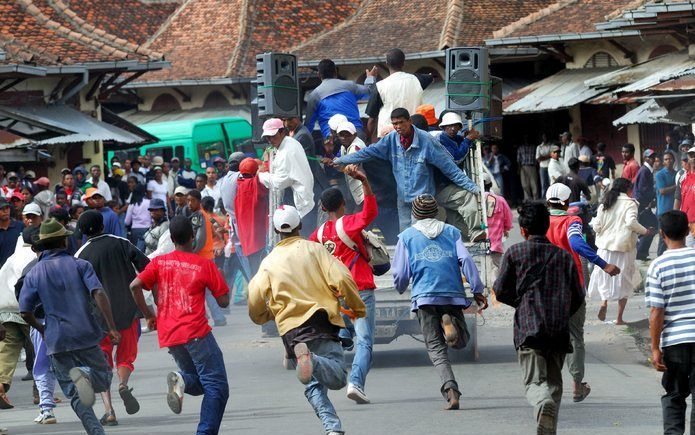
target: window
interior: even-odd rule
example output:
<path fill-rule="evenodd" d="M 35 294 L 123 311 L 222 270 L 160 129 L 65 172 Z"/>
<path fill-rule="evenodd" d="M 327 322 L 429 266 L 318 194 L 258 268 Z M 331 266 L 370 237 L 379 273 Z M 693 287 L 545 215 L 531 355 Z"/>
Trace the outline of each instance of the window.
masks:
<path fill-rule="evenodd" d="M 597 52 L 585 63 L 584 68 L 599 68 L 612 67 L 619 66 L 618 62 L 608 53 L 604 52 Z"/>
<path fill-rule="evenodd" d="M 183 146 L 177 146 L 173 147 L 168 145 L 167 147 L 149 148 L 146 152 L 150 159 L 156 156 L 161 156 L 165 162 L 170 162 L 173 157 L 175 156 L 182 160 L 184 159 L 184 153 Z"/>
<path fill-rule="evenodd" d="M 224 143 L 220 141 L 215 142 L 201 143 L 197 144 L 198 155 L 200 167 L 204 169 L 213 163 L 213 161 L 216 157 L 220 157 L 225 158 Z"/>

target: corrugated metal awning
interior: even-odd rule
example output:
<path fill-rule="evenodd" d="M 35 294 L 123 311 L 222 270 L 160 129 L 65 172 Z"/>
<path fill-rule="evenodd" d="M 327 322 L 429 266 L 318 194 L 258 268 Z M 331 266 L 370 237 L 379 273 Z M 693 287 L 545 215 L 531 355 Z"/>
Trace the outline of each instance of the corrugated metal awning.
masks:
<path fill-rule="evenodd" d="M 585 69 L 566 69 L 546 78 L 518 90 L 505 97 L 503 105 L 504 114 L 517 114 L 553 111 L 571 107 L 603 93 L 605 91 L 586 86 L 585 81 L 614 70 L 616 68 L 589 68 Z"/>
<path fill-rule="evenodd" d="M 654 99 L 650 99 L 636 108 L 627 112 L 625 115 L 613 121 L 613 126 L 619 126 L 637 124 L 648 124 L 664 123 L 684 125 L 684 124 L 669 118 L 667 108 L 660 106 Z"/>
<path fill-rule="evenodd" d="M 3 146 L 5 149 L 29 144 L 40 145 L 56 144 L 91 141 L 112 141 L 124 144 L 136 144 L 148 142 L 148 139 L 96 119 L 75 109 L 62 105 L 55 106 L 26 106 L 18 107 L 0 106 L 0 115 L 12 124 L 12 133 L 25 138 L 10 145 Z M 34 134 L 34 125 L 39 123 L 51 130 L 61 131 L 61 135 L 47 138 L 38 137 Z M 25 128 L 19 128 L 22 124 Z"/>
<path fill-rule="evenodd" d="M 695 60 L 691 59 L 686 53 L 681 52 L 676 56 L 669 57 L 669 55 L 659 57 L 641 65 L 650 73 L 633 81 L 613 91 L 616 94 L 638 92 L 645 91 L 661 83 L 681 77 L 689 75 L 695 74 Z"/>
<path fill-rule="evenodd" d="M 641 63 L 624 67 L 588 80 L 584 83 L 589 87 L 602 88 L 615 88 L 621 86 L 626 86 L 648 77 L 656 72 L 660 72 L 662 68 L 669 68 L 682 63 L 688 59 L 688 52 L 677 52 L 669 53 Z"/>

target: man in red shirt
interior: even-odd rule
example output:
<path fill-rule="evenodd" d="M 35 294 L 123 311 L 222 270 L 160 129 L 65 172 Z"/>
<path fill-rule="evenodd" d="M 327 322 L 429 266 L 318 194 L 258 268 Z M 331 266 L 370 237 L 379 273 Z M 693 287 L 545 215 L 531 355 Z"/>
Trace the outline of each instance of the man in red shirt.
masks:
<path fill-rule="evenodd" d="M 366 316 L 355 320 L 354 327 L 357 342 L 346 396 L 360 405 L 371 403 L 364 392 L 366 377 L 371 367 L 375 325 L 375 299 L 374 294 L 375 284 L 364 241 L 363 232 L 378 215 L 377 201 L 365 174 L 354 165 L 348 165 L 344 172 L 350 177 L 361 182 L 364 195 L 363 208 L 361 212 L 345 216 L 345 201 L 340 189 L 330 188 L 322 193 L 321 202 L 323 210 L 329 214 L 329 220 L 311 234 L 309 239 L 323 244 L 330 253 L 346 265 L 358 287 L 360 296 L 366 307 Z M 341 338 L 345 331 L 341 330 Z M 346 244 L 344 240 L 351 243 Z"/>
<path fill-rule="evenodd" d="M 205 289 L 209 289 L 219 305 L 226 308 L 229 304 L 229 290 L 224 279 L 213 262 L 193 253 L 194 231 L 189 220 L 180 216 L 172 219 L 170 225 L 170 235 L 175 247 L 175 251 L 154 258 L 143 271 L 131 282 L 130 287 L 138 307 L 145 316 L 151 330 L 158 329 L 159 347 L 167 347 L 181 371 L 167 374 L 168 389 L 167 402 L 171 410 L 178 415 L 181 411 L 184 392 L 194 396 L 203 395 L 200 418 L 197 433 L 218 434 L 229 394 L 229 390 L 223 356 L 212 333 L 205 314 Z M 143 288 L 152 290 L 156 288 L 155 297 L 158 308 L 156 318 L 147 305 L 142 292 Z"/>
<path fill-rule="evenodd" d="M 637 174 L 640 168 L 639 164 L 634 158 L 635 148 L 633 144 L 629 143 L 623 146 L 621 153 L 623 157 L 624 161 L 624 165 L 621 177 L 628 179 L 634 184 L 636 180 Z"/>
<path fill-rule="evenodd" d="M 686 240 L 686 245 L 690 247 L 695 247 L 695 147 L 691 147 L 688 151 L 688 161 L 690 169 L 681 183 L 680 188 L 680 193 L 679 206 L 680 210 L 687 214 L 690 230 L 689 234 Z"/>

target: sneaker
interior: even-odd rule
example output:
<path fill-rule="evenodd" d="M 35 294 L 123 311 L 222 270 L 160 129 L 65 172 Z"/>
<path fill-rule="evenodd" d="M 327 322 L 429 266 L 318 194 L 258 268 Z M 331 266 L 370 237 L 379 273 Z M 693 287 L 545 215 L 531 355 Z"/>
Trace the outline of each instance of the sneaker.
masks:
<path fill-rule="evenodd" d="M 313 362 L 311 358 L 311 354 L 306 343 L 300 343 L 294 346 L 294 351 L 297 362 L 297 366 L 296 370 L 299 381 L 303 384 L 308 384 L 311 380 L 313 376 Z"/>
<path fill-rule="evenodd" d="M 168 391 L 167 396 L 167 403 L 171 410 L 176 414 L 180 414 L 182 410 L 182 404 L 185 388 L 185 383 L 180 373 L 172 371 L 167 376 Z"/>
<path fill-rule="evenodd" d="M 353 350 L 354 348 L 354 341 L 352 338 L 340 337 L 341 344 L 344 351 L 349 352 Z"/>
<path fill-rule="evenodd" d="M 87 407 L 90 408 L 95 404 L 95 393 L 88 374 L 80 368 L 75 367 L 69 370 L 69 376 L 76 388 L 79 399 L 82 404 Z"/>
<path fill-rule="evenodd" d="M 38 424 L 56 424 L 57 420 L 52 410 L 44 410 L 39 414 L 37 418 L 34 419 L 34 422 Z"/>
<path fill-rule="evenodd" d="M 369 404 L 370 402 L 366 395 L 362 389 L 356 385 L 349 383 L 348 385 L 346 397 L 354 401 L 358 404 Z"/>
<path fill-rule="evenodd" d="M 34 380 L 33 373 L 30 371 L 24 376 L 20 378 L 22 382 L 23 381 L 32 381 Z"/>
<path fill-rule="evenodd" d="M 459 334 L 457 329 L 453 323 L 452 317 L 448 314 L 444 314 L 442 317 L 441 323 L 444 333 L 444 335 L 447 345 L 454 346 L 458 342 L 459 338 Z"/>
<path fill-rule="evenodd" d="M 537 435 L 555 434 L 555 420 L 557 413 L 557 409 L 556 405 L 554 401 L 549 399 L 542 403 L 539 411 L 537 427 Z"/>
<path fill-rule="evenodd" d="M 132 394 L 132 390 L 133 389 L 121 384 L 119 387 L 119 394 L 124 403 L 126 410 L 127 414 L 131 415 L 137 413 L 140 409 L 139 403 Z"/>

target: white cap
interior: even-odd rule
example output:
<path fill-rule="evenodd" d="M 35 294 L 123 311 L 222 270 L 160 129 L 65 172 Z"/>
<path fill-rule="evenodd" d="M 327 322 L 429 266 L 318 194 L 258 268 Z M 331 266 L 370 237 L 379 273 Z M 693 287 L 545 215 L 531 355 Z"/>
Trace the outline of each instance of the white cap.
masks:
<path fill-rule="evenodd" d="M 345 122 L 349 122 L 346 116 L 342 114 L 336 114 L 329 118 L 328 123 L 330 129 L 334 131 L 337 131 L 337 129 L 340 125 L 341 124 Z"/>
<path fill-rule="evenodd" d="M 688 153 L 695 153 L 695 147 L 691 147 L 688 151 Z"/>
<path fill-rule="evenodd" d="M 551 203 L 558 204 L 563 204 L 570 198 L 571 194 L 571 189 L 567 186 L 561 183 L 555 183 L 548 187 L 546 194 L 546 200 Z"/>
<path fill-rule="evenodd" d="M 356 129 L 353 123 L 349 122 L 350 121 L 347 121 L 340 123 L 336 129 L 336 132 L 339 133 L 343 131 L 347 131 L 351 134 L 355 134 L 356 133 Z"/>
<path fill-rule="evenodd" d="M 300 225 L 301 221 L 301 216 L 295 207 L 287 205 L 282 205 L 277 209 L 276 209 L 273 215 L 273 225 L 278 232 L 285 233 L 290 233 Z"/>
<path fill-rule="evenodd" d="M 112 168 L 121 168 L 122 166 L 119 162 L 115 162 L 112 164 Z"/>
<path fill-rule="evenodd" d="M 152 158 L 152 162 L 153 166 L 159 166 L 163 165 L 164 161 L 163 157 L 159 156 L 156 156 Z"/>
<path fill-rule="evenodd" d="M 187 195 L 189 191 L 189 189 L 183 186 L 179 186 L 175 189 L 174 194 L 177 195 L 175 194 L 180 194 Z"/>
<path fill-rule="evenodd" d="M 458 113 L 452 112 L 447 112 L 442 116 L 442 120 L 439 126 L 442 127 L 448 126 L 456 124 L 461 124 L 463 127 L 463 122 L 461 117 Z"/>
<path fill-rule="evenodd" d="M 38 204 L 32 202 L 24 206 L 22 213 L 24 215 L 28 215 L 33 214 L 41 217 L 42 213 L 41 209 Z"/>

